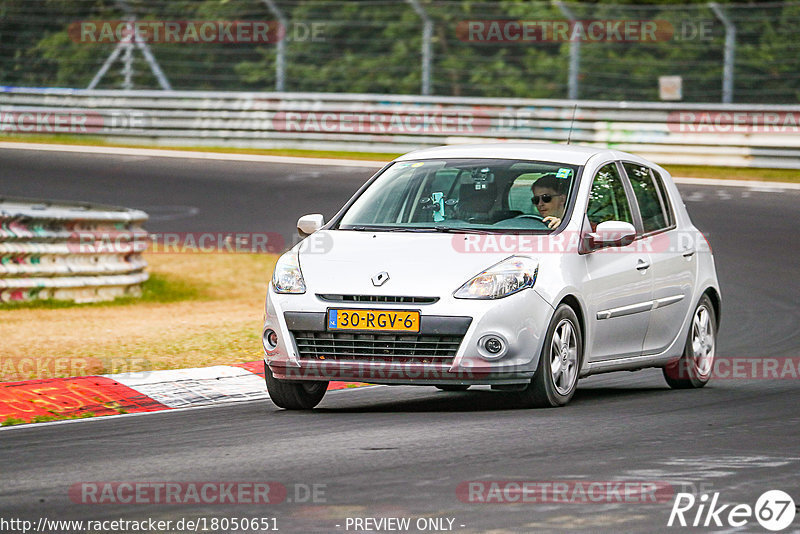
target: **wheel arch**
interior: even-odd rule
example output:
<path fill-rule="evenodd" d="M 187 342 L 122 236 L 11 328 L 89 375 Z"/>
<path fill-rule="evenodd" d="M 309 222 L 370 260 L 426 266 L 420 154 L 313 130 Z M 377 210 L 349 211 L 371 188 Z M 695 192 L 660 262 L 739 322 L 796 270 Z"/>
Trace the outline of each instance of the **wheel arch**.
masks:
<path fill-rule="evenodd" d="M 556 306 L 557 309 L 561 304 L 565 304 L 572 308 L 578 319 L 581 330 L 581 338 L 582 342 L 581 353 L 581 361 L 578 369 L 582 369 L 586 358 L 587 330 L 584 313 L 581 304 L 577 297 L 571 294 L 566 294 L 559 302 Z"/>
<path fill-rule="evenodd" d="M 713 306 L 716 320 L 716 328 L 719 328 L 721 317 L 721 298 L 718 291 L 713 287 L 707 287 L 703 293 L 703 294 L 708 296 Z"/>

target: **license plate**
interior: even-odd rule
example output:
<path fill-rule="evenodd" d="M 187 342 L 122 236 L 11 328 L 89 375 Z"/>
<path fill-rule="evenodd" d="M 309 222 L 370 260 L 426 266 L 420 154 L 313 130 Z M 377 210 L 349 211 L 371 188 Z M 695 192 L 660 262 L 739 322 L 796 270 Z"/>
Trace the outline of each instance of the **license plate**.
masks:
<path fill-rule="evenodd" d="M 327 326 L 328 330 L 390 331 L 411 332 L 419 332 L 420 315 L 418 311 L 356 309 L 328 309 L 328 315 Z"/>

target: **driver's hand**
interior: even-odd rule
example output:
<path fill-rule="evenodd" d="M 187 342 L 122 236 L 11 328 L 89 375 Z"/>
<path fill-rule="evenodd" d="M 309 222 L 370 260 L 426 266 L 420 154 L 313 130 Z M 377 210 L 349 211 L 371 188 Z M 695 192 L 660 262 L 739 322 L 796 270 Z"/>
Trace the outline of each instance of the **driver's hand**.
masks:
<path fill-rule="evenodd" d="M 562 219 L 558 217 L 553 216 L 550 216 L 543 218 L 543 222 L 547 223 L 549 229 L 553 229 L 560 225 Z"/>

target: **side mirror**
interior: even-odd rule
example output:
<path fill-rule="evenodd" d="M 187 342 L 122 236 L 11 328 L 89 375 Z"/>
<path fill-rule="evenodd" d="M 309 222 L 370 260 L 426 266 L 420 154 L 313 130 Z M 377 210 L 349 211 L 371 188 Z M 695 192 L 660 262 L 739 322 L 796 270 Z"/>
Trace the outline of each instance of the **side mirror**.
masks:
<path fill-rule="evenodd" d="M 299 218 L 297 222 L 297 228 L 299 236 L 304 238 L 318 230 L 324 225 L 324 218 L 322 214 L 308 214 L 310 215 L 305 215 Z"/>
<path fill-rule="evenodd" d="M 589 251 L 610 247 L 621 247 L 626 246 L 633 242 L 636 236 L 636 229 L 632 224 L 625 222 L 612 220 L 603 222 L 598 224 L 595 231 L 586 234 L 586 245 Z"/>

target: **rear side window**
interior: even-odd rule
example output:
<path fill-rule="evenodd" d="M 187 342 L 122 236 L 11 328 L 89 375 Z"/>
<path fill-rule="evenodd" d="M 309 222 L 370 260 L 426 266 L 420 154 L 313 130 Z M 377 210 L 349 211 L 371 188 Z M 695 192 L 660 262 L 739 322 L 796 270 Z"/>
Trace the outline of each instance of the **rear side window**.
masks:
<path fill-rule="evenodd" d="M 622 181 L 614 163 L 609 163 L 600 169 L 595 176 L 590 193 L 587 216 L 594 229 L 599 223 L 611 220 L 633 223 L 631 212 Z"/>
<path fill-rule="evenodd" d="M 633 163 L 622 163 L 627 174 L 636 198 L 641 214 L 644 232 L 649 233 L 668 228 L 672 223 L 661 183 L 656 181 L 649 167 Z"/>
<path fill-rule="evenodd" d="M 668 193 L 661 176 L 657 171 L 651 168 L 650 171 L 660 192 L 665 215 L 668 227 L 672 227 L 676 224 L 676 220 L 672 205 L 671 204 Z"/>

